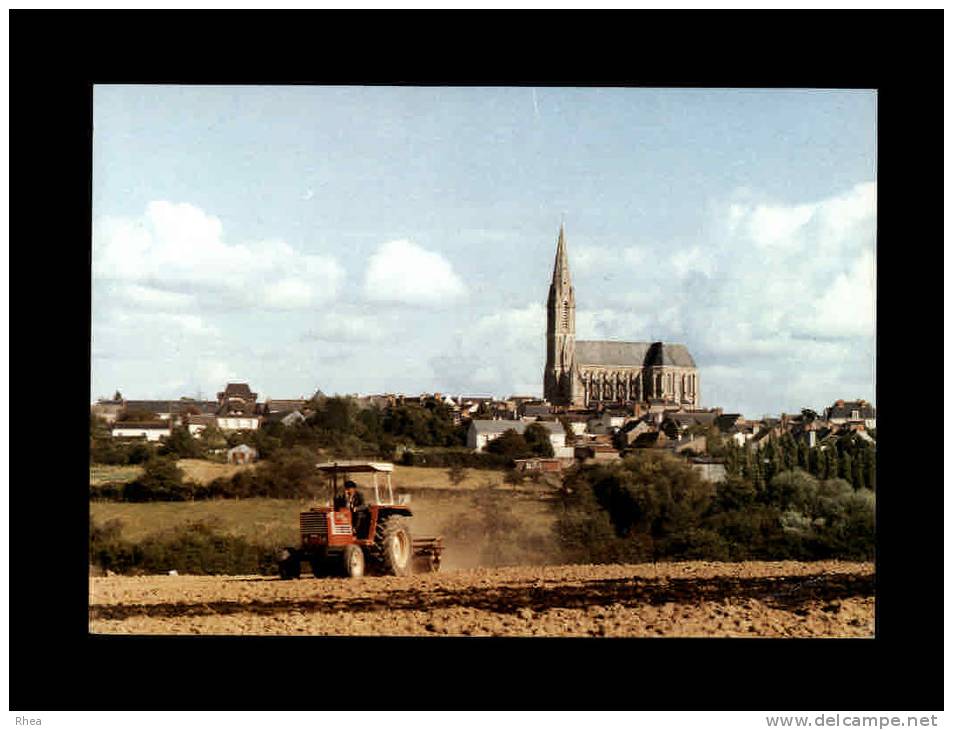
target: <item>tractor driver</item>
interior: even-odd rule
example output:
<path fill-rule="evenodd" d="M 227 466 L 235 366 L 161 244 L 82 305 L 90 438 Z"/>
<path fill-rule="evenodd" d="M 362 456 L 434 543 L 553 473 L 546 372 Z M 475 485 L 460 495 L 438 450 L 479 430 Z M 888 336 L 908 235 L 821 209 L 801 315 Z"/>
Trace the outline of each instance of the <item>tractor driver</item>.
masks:
<path fill-rule="evenodd" d="M 344 485 L 344 505 L 351 510 L 352 516 L 352 524 L 355 535 L 359 535 L 367 518 L 367 514 L 365 501 L 355 482 L 351 480 L 347 480 Z"/>

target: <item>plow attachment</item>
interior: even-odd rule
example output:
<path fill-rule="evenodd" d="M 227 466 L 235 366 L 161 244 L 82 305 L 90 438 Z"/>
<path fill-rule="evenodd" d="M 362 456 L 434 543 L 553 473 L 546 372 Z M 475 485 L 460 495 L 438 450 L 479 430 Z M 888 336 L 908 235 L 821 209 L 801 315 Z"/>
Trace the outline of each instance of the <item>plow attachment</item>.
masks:
<path fill-rule="evenodd" d="M 442 537 L 429 537 L 427 538 L 413 538 L 413 554 L 414 572 L 420 573 L 427 572 L 438 572 L 443 548 Z"/>

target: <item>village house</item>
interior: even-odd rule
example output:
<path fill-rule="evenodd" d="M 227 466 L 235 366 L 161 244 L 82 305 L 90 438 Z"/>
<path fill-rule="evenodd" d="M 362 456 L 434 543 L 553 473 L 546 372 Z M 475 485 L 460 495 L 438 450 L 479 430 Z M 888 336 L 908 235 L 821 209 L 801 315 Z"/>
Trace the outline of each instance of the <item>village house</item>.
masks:
<path fill-rule="evenodd" d="M 190 415 L 185 417 L 184 424 L 193 437 L 199 436 L 203 432 L 210 426 L 217 426 L 217 416 L 206 414 L 200 415 Z"/>
<path fill-rule="evenodd" d="M 594 442 L 581 446 L 577 445 L 574 449 L 574 455 L 577 460 L 584 462 L 591 462 L 600 463 L 620 460 L 622 458 L 619 452 L 612 444 Z"/>
<path fill-rule="evenodd" d="M 529 474 L 538 473 L 560 473 L 566 460 L 557 458 L 548 458 L 537 457 L 526 459 L 514 459 L 514 469 L 519 473 Z"/>
<path fill-rule="evenodd" d="M 260 414 L 267 418 L 276 416 L 280 416 L 295 411 L 304 411 L 308 405 L 308 401 L 302 398 L 297 399 L 266 399 L 260 410 Z"/>
<path fill-rule="evenodd" d="M 552 407 L 548 403 L 540 402 L 526 402 L 517 405 L 517 414 L 519 418 L 526 420 L 534 420 L 541 417 L 552 415 Z"/>
<path fill-rule="evenodd" d="M 727 474 L 724 462 L 723 460 L 707 457 L 693 457 L 688 460 L 693 470 L 699 473 L 703 481 L 711 483 L 715 483 L 724 481 Z"/>
<path fill-rule="evenodd" d="M 522 435 L 530 424 L 524 421 L 492 420 L 479 420 L 473 419 L 467 433 L 467 447 L 482 453 L 489 442 L 500 437 L 506 430 L 513 430 Z M 557 421 L 552 422 L 536 421 L 549 431 L 555 458 L 573 458 L 573 448 L 565 446 L 566 434 L 562 424 Z"/>
<path fill-rule="evenodd" d="M 109 424 L 114 423 L 125 408 L 125 400 L 107 400 L 101 399 L 92 404 L 90 410 L 93 415 L 102 418 Z"/>
<path fill-rule="evenodd" d="M 257 460 L 258 456 L 257 450 L 246 444 L 241 444 L 232 448 L 227 451 L 227 462 L 230 464 L 244 464 L 251 463 Z"/>
<path fill-rule="evenodd" d="M 616 442 L 619 447 L 624 448 L 630 446 L 643 434 L 656 431 L 656 429 L 647 421 L 643 419 L 633 419 L 622 426 L 616 434 Z"/>
<path fill-rule="evenodd" d="M 825 410 L 825 417 L 831 424 L 840 425 L 848 424 L 855 425 L 862 425 L 866 428 L 875 429 L 876 423 L 875 410 L 871 404 L 863 400 L 848 401 L 838 400 L 830 407 Z"/>
<path fill-rule="evenodd" d="M 623 426 L 633 417 L 626 412 L 606 410 L 597 416 L 589 419 L 587 423 L 587 432 L 593 434 L 612 434 Z"/>
<path fill-rule="evenodd" d="M 129 439 L 142 439 L 152 442 L 157 442 L 171 434 L 171 420 L 158 420 L 156 421 L 139 421 L 115 422 L 112 427 L 111 433 L 114 438 Z"/>
<path fill-rule="evenodd" d="M 217 427 L 224 432 L 239 430 L 257 430 L 262 419 L 257 413 L 257 393 L 252 392 L 247 383 L 228 383 L 223 392 L 218 393 Z"/>

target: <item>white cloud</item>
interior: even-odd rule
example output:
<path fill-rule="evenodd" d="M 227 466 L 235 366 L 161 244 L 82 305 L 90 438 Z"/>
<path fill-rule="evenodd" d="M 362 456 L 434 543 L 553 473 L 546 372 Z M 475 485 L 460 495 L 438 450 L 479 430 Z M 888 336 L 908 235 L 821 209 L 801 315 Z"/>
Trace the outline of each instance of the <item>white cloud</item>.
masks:
<path fill-rule="evenodd" d="M 113 313 L 110 324 L 125 329 L 138 331 L 149 337 L 156 337 L 158 332 L 170 336 L 216 336 L 220 333 L 216 327 L 209 324 L 201 317 L 193 314 L 174 314 L 162 312 L 149 312 L 151 313 L 118 311 Z"/>
<path fill-rule="evenodd" d="M 110 293 L 114 293 L 124 306 L 140 307 L 145 309 L 170 310 L 180 310 L 194 306 L 194 296 L 186 293 L 166 291 L 152 287 L 135 284 L 129 284 L 110 289 Z"/>
<path fill-rule="evenodd" d="M 629 269 L 642 266 L 648 263 L 649 257 L 647 247 L 634 245 L 615 249 L 599 245 L 584 245 L 570 248 L 569 255 L 571 273 L 583 276 L 591 274 L 617 270 L 623 268 Z"/>
<path fill-rule="evenodd" d="M 576 334 L 578 339 L 591 340 L 611 339 L 616 340 L 629 340 L 638 339 L 639 332 L 644 332 L 648 322 L 647 318 L 631 311 L 621 311 L 609 308 L 595 309 L 577 309 L 576 316 Z"/>
<path fill-rule="evenodd" d="M 368 342 L 380 340 L 384 336 L 385 331 L 380 322 L 380 318 L 365 315 L 329 312 L 320 316 L 317 323 L 305 336 L 305 340 L 318 340 L 330 342 Z"/>
<path fill-rule="evenodd" d="M 452 339 L 453 345 L 443 355 L 432 358 L 430 362 L 435 378 L 435 386 L 452 393 L 490 393 L 500 396 L 516 393 L 541 394 L 545 351 L 546 310 L 543 303 L 534 302 L 525 306 L 504 309 L 478 317 L 471 327 L 457 333 Z"/>
<path fill-rule="evenodd" d="M 728 230 L 753 243 L 761 250 L 803 251 L 805 247 L 833 247 L 837 250 L 858 240 L 855 234 L 858 228 L 872 227 L 876 216 L 876 182 L 864 182 L 841 194 L 815 202 L 791 205 L 772 203 L 736 203 L 728 207 L 726 221 Z"/>
<path fill-rule="evenodd" d="M 466 290 L 461 280 L 454 271 L 450 262 L 439 253 L 427 250 L 408 240 L 402 239 L 383 243 L 370 258 L 364 284 L 364 295 L 370 301 L 403 303 L 417 305 L 438 305 L 460 300 L 466 296 Z"/>
<path fill-rule="evenodd" d="M 333 257 L 303 254 L 279 239 L 233 244 L 223 240 L 223 228 L 219 219 L 190 204 L 153 201 L 147 205 L 144 215 L 135 219 L 102 217 L 93 222 L 93 287 L 102 282 L 117 282 L 128 285 L 124 294 L 145 294 L 143 302 L 160 308 L 181 305 L 181 300 L 160 297 L 156 292 L 187 293 L 203 300 L 209 305 L 227 304 L 231 306 L 284 309 L 303 308 L 335 298 L 344 281 L 344 271 Z"/>
<path fill-rule="evenodd" d="M 610 253 L 608 248 L 600 246 L 577 246 L 570 254 L 570 269 L 572 273 L 577 273 L 581 275 L 586 275 L 595 271 L 600 271 L 604 268 L 606 260 L 610 259 Z"/>
<path fill-rule="evenodd" d="M 680 278 L 684 278 L 693 272 L 698 272 L 710 278 L 714 272 L 715 260 L 712 250 L 698 246 L 694 246 L 688 249 L 676 251 L 672 257 L 672 265 L 676 273 Z"/>
<path fill-rule="evenodd" d="M 810 320 L 804 323 L 805 328 L 821 335 L 836 337 L 858 337 L 869 336 L 875 329 L 875 265 L 872 251 L 865 251 L 849 272 L 838 275 L 819 299 L 815 302 Z"/>

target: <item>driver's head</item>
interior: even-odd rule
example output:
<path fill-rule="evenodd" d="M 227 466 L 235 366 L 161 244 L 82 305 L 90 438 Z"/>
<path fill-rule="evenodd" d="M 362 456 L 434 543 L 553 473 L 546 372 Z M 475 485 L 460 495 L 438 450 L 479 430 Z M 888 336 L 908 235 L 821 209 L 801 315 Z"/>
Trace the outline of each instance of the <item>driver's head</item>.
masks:
<path fill-rule="evenodd" d="M 350 480 L 347 480 L 344 485 L 345 491 L 352 491 L 356 490 L 357 486 L 355 482 Z"/>

